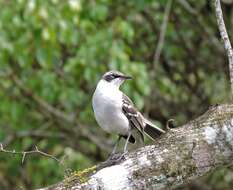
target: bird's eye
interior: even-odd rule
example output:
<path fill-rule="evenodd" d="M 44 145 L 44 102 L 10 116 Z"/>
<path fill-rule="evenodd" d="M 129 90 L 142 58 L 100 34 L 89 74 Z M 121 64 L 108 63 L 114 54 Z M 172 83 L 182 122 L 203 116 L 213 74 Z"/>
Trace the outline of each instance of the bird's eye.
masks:
<path fill-rule="evenodd" d="M 109 74 L 109 79 L 113 80 L 114 79 L 119 77 L 119 76 L 115 74 L 111 74 L 110 76 Z"/>
<path fill-rule="evenodd" d="M 118 76 L 114 74 L 110 74 L 104 77 L 105 80 L 110 82 L 111 81 L 116 78 L 118 78 Z"/>
<path fill-rule="evenodd" d="M 113 74 L 111 75 L 112 79 L 118 78 L 117 77 L 117 75 Z"/>

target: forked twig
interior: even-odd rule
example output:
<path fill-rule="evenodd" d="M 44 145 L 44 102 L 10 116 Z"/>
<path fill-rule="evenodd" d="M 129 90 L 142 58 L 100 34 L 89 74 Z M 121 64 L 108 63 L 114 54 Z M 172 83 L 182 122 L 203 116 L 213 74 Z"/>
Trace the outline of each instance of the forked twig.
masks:
<path fill-rule="evenodd" d="M 22 161 L 21 159 L 22 165 L 27 155 L 32 154 L 39 154 L 45 157 L 51 158 L 52 159 L 56 161 L 60 164 L 61 164 L 60 160 L 54 156 L 47 153 L 41 151 L 41 149 L 40 151 L 36 145 L 34 150 L 26 151 L 22 151 L 8 150 L 4 149 L 3 145 L 4 144 L 0 143 L 0 152 L 2 152 L 12 154 L 21 154 L 22 156 Z"/>

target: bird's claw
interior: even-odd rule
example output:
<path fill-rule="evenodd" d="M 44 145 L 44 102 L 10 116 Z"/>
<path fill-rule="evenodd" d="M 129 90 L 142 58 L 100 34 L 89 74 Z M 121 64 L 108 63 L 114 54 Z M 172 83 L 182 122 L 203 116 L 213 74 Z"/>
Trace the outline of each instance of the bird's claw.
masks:
<path fill-rule="evenodd" d="M 108 167 L 116 164 L 126 159 L 125 156 L 127 153 L 127 151 L 125 152 L 121 154 L 122 153 L 111 154 L 108 159 L 100 164 L 99 167 L 100 168 Z"/>
<path fill-rule="evenodd" d="M 118 162 L 124 159 L 125 159 L 125 155 L 127 154 L 127 151 L 125 152 L 121 154 L 122 153 L 111 154 L 107 160 L 107 161 L 111 161 Z"/>

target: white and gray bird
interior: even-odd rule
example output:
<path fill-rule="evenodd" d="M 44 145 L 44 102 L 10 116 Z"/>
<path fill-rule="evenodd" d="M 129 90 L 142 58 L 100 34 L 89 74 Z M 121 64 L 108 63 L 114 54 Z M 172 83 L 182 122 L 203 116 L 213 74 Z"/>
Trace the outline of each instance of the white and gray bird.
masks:
<path fill-rule="evenodd" d="M 114 133 L 120 135 L 114 147 L 112 154 L 114 154 L 121 137 L 125 137 L 126 141 L 124 148 L 124 154 L 127 149 L 128 142 L 134 143 L 135 139 L 132 134 L 132 130 L 136 130 L 139 132 L 142 139 L 144 142 L 144 133 L 153 140 L 154 140 L 163 133 L 165 133 L 165 131 L 156 126 L 149 121 L 137 110 L 132 102 L 119 88 L 124 81 L 132 78 L 118 71 L 109 71 L 103 75 L 101 79 L 98 83 L 93 96 L 92 100 L 92 104 L 94 112 L 95 117 L 98 123 L 102 129 L 109 133 Z"/>

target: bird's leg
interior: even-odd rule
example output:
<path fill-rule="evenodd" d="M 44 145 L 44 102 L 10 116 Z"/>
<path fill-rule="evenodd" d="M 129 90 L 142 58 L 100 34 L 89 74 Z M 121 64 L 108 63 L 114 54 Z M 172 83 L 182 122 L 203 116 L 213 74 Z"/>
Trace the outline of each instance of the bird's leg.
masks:
<path fill-rule="evenodd" d="M 142 146 L 145 146 L 144 134 L 144 130 L 141 134 L 140 132 L 140 136 L 141 142 L 140 142 Z"/>
<path fill-rule="evenodd" d="M 120 134 L 119 136 L 114 147 L 112 152 L 109 158 L 108 157 L 108 162 L 111 162 L 113 164 L 118 162 L 122 160 L 123 157 L 124 159 L 124 155 L 128 152 L 126 152 L 128 141 L 129 143 L 129 139 L 131 135 L 131 132 L 130 132 L 127 137 L 126 142 L 124 146 L 124 152 L 120 155 L 118 154 L 114 155 L 117 147 L 122 136 Z"/>
<path fill-rule="evenodd" d="M 129 131 L 128 136 L 126 140 L 126 142 L 124 146 L 124 150 L 123 154 L 125 154 L 127 150 L 127 146 L 131 135 L 131 131 L 130 133 Z"/>
<path fill-rule="evenodd" d="M 112 152 L 111 155 L 115 154 L 117 148 L 120 141 L 122 137 L 123 136 L 119 135 L 117 140 L 115 144 Z"/>
<path fill-rule="evenodd" d="M 112 152 L 107 160 L 109 162 L 114 163 L 120 160 L 121 159 L 121 155 L 117 154 L 115 154 L 117 148 L 120 141 L 122 137 L 123 136 L 119 135 L 117 140 L 115 144 Z"/>

